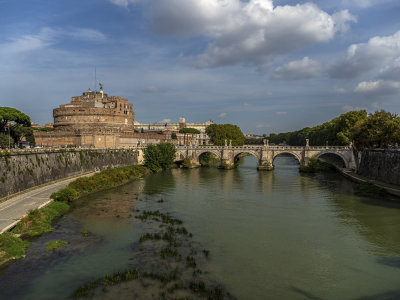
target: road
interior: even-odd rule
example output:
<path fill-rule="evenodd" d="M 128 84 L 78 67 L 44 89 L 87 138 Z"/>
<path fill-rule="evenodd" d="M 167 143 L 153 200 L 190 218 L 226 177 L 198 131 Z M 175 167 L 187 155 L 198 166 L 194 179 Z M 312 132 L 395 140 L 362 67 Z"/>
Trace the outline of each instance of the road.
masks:
<path fill-rule="evenodd" d="M 60 189 L 68 185 L 72 181 L 83 175 L 71 178 L 51 183 L 47 185 L 16 196 L 9 199 L 4 202 L 0 203 L 0 234 L 8 230 L 16 225 L 22 217 L 26 216 L 29 212 L 31 210 L 42 207 L 46 205 L 51 202 L 50 195 Z M 83 176 L 89 176 L 95 173 L 90 173 Z"/>

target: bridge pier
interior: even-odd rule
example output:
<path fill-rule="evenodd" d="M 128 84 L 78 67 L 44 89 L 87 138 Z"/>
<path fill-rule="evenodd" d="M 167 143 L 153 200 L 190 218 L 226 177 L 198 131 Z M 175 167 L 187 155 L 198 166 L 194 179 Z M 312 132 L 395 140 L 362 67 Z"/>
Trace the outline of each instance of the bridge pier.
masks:
<path fill-rule="evenodd" d="M 262 171 L 272 171 L 274 168 L 273 164 L 270 161 L 266 160 L 260 160 L 257 167 L 257 170 Z"/>
<path fill-rule="evenodd" d="M 234 169 L 235 167 L 235 165 L 233 159 L 221 159 L 221 163 L 219 167 L 219 168 L 226 169 Z"/>

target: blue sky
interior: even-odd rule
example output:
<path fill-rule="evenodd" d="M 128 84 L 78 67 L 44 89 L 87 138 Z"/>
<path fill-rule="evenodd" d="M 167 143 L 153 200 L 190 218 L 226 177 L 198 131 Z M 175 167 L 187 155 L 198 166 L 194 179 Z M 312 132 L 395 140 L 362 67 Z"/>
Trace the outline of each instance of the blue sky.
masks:
<path fill-rule="evenodd" d="M 52 122 L 52 109 L 69 102 L 71 98 L 93 87 L 94 67 L 106 93 L 127 98 L 133 103 L 137 122 L 177 121 L 181 116 L 192 122 L 203 122 L 209 120 L 219 123 L 233 123 L 239 125 L 245 133 L 267 133 L 294 130 L 324 122 L 352 109 L 366 109 L 369 113 L 382 108 L 400 114 L 400 0 L 321 0 L 312 2 L 287 0 L 73 0 L 66 1 L 55 0 L 0 0 L 0 106 L 12 106 L 28 114 L 35 123 Z"/>

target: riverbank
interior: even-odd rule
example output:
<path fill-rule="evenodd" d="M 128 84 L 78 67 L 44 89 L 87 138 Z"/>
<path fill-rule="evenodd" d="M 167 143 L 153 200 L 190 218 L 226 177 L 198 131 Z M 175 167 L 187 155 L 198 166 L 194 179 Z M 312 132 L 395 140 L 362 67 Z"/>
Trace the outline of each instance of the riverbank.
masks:
<path fill-rule="evenodd" d="M 384 192 L 393 196 L 400 197 L 400 186 L 398 186 L 380 181 L 374 180 L 358 174 L 352 171 L 347 169 L 337 168 L 337 169 L 343 176 L 352 181 L 356 183 L 363 184 L 368 184 L 374 186 Z M 400 199 L 397 200 L 400 201 Z"/>
<path fill-rule="evenodd" d="M 71 182 L 66 186 L 54 192 L 53 189 L 48 189 L 46 202 L 41 209 L 34 209 L 25 217 L 26 213 L 19 216 L 17 221 L 12 224 L 14 228 L 10 232 L 0 236 L 0 266 L 12 260 L 22 258 L 25 254 L 25 250 L 29 245 L 26 240 L 27 237 L 39 236 L 46 232 L 52 231 L 51 223 L 53 219 L 66 213 L 69 209 L 69 205 L 65 203 L 77 200 L 86 195 L 100 191 L 107 190 L 142 177 L 152 172 L 145 167 L 134 165 L 134 166 L 123 167 L 105 170 L 89 177 L 81 177 Z M 7 229 L 13 228 L 9 225 Z M 49 201 L 49 196 L 53 199 Z"/>

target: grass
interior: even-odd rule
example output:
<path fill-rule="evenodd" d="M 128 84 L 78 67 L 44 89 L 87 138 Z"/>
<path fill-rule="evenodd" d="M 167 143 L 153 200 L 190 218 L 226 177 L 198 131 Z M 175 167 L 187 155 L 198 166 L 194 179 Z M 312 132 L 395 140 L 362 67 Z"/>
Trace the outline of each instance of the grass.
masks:
<path fill-rule="evenodd" d="M 372 193 L 382 193 L 383 191 L 383 189 L 374 185 L 367 183 L 362 183 L 358 184 L 355 184 L 355 189 L 361 192 Z"/>
<path fill-rule="evenodd" d="M 41 210 L 37 209 L 31 211 L 27 216 L 22 219 L 12 231 L 13 233 L 18 234 L 22 236 L 26 236 L 33 237 L 42 235 L 44 233 L 49 232 L 53 230 L 51 223 L 53 219 L 67 212 L 70 208 L 68 204 L 60 202 L 54 202 L 49 205 Z"/>
<path fill-rule="evenodd" d="M 45 244 L 46 246 L 46 251 L 54 251 L 58 249 L 63 249 L 66 244 L 67 246 L 68 242 L 61 240 L 53 240 L 55 241 L 50 241 Z"/>
<path fill-rule="evenodd" d="M 10 232 L 7 232 L 1 235 L 0 236 L 0 265 L 1 265 L 11 260 L 21 258 L 25 256 L 25 249 L 29 246 L 29 242 L 23 240 L 14 234 Z"/>
<path fill-rule="evenodd" d="M 112 188 L 142 177 L 152 172 L 144 166 L 135 165 L 133 166 L 129 166 L 111 169 L 108 169 L 89 177 L 81 177 L 72 182 L 66 187 L 52 194 L 50 197 L 56 201 L 71 202 L 83 196 L 100 191 L 107 190 Z"/>

